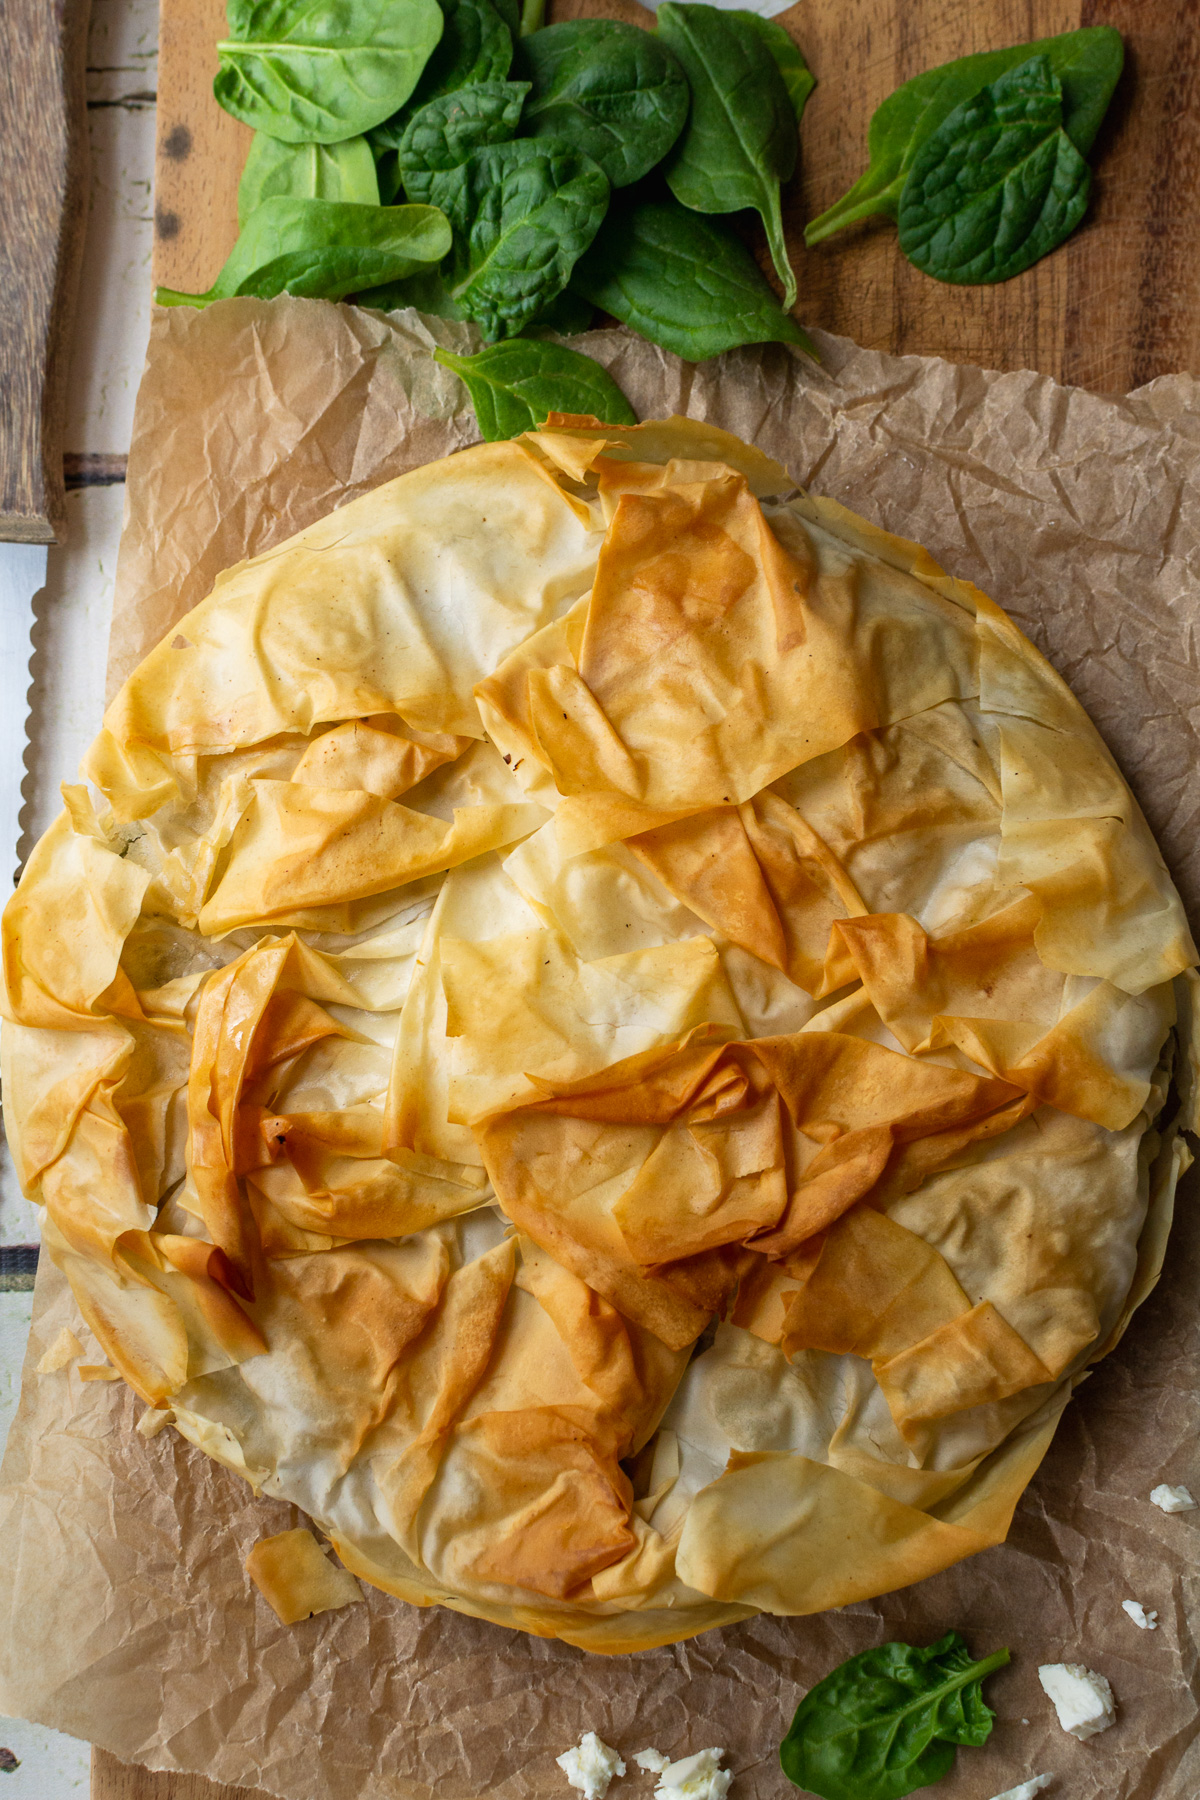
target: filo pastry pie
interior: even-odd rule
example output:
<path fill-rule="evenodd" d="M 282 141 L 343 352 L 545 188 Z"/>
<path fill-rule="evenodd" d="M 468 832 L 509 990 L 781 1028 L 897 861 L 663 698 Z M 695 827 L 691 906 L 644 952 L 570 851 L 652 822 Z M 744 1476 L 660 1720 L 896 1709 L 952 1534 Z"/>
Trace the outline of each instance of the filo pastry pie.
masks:
<path fill-rule="evenodd" d="M 128 680 L 3 917 L 5 1111 L 25 1190 L 44 1206 L 44 1240 L 116 1370 L 195 1445 L 316 1520 L 351 1571 L 391 1593 L 612 1653 L 665 1643 L 754 1612 L 803 1614 L 896 1589 L 1001 1540 L 1075 1382 L 1116 1340 L 1157 1276 L 1194 1110 L 1193 946 L 1180 902 L 1136 803 L 1073 695 L 997 606 L 909 544 L 791 486 L 784 470 L 732 437 L 679 418 L 622 431 L 561 417 L 520 441 L 481 446 L 399 478 L 226 575 Z"/>

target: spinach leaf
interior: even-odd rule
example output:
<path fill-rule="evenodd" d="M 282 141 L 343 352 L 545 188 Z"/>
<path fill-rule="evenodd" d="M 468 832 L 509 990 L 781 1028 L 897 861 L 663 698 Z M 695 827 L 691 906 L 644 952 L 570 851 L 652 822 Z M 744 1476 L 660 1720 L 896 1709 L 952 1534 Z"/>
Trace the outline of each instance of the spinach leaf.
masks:
<path fill-rule="evenodd" d="M 760 212 L 774 264 L 784 288 L 785 311 L 796 303 L 796 282 L 786 250 L 780 204 L 780 186 L 794 171 L 797 148 L 796 118 L 782 74 L 758 32 L 736 15 L 705 4 L 679 4 L 669 0 L 658 9 L 658 32 L 682 64 L 692 92 L 692 105 L 687 125 L 663 172 L 676 199 L 699 213 L 727 213 L 750 207 Z"/>
<path fill-rule="evenodd" d="M 1086 28 L 1002 50 L 980 53 L 927 71 L 903 84 L 874 113 L 868 131 L 869 167 L 842 199 L 806 227 L 805 240 L 811 247 L 840 229 L 878 213 L 896 218 L 906 176 L 920 148 L 955 108 L 1011 69 L 1042 53 L 1048 57 L 1052 71 L 1062 83 L 1064 102 L 1063 127 L 1082 155 L 1086 155 L 1097 133 L 1123 66 L 1124 50 L 1120 33 L 1108 26 Z"/>
<path fill-rule="evenodd" d="M 686 77 L 672 53 L 647 30 L 610 20 L 590 19 L 554 24 L 519 41 L 515 71 L 531 83 L 532 91 L 525 107 L 524 128 L 527 135 L 564 137 L 599 164 L 615 189 L 637 181 L 660 161 L 681 133 L 688 111 L 689 93 Z"/>
<path fill-rule="evenodd" d="M 430 268 L 410 276 L 354 293 L 353 298 L 355 305 L 387 311 L 409 307 L 431 315 L 461 321 L 466 317 L 452 300 L 439 268 Z"/>
<path fill-rule="evenodd" d="M 781 310 L 773 291 L 746 247 L 731 229 L 701 217 L 671 202 L 642 201 L 613 210 L 590 249 L 581 259 L 572 278 L 572 289 L 662 347 L 690 361 L 698 361 L 740 345 L 774 341 L 797 344 L 815 355 L 810 340 L 791 315 Z"/>
<path fill-rule="evenodd" d="M 789 94 L 798 127 L 808 99 L 815 87 L 816 82 L 799 48 L 785 29 L 774 21 L 756 13 L 730 8 L 727 14 L 745 22 L 760 38 L 776 62 Z"/>
<path fill-rule="evenodd" d="M 783 1771 L 794 1784 L 828 1800 L 896 1800 L 943 1778 L 953 1766 L 955 1744 L 982 1745 L 990 1734 L 994 1716 L 982 1699 L 982 1679 L 1010 1660 L 1006 1648 L 974 1663 L 961 1636 L 953 1631 L 927 1649 L 892 1642 L 850 1658 L 813 1687 L 801 1702 L 779 1752 Z"/>
<path fill-rule="evenodd" d="M 429 103 L 413 116 L 401 139 L 395 160 L 409 199 L 427 202 L 433 172 L 459 167 L 478 147 L 511 140 L 516 134 L 529 84 L 521 82 L 492 82 L 466 87 Z"/>
<path fill-rule="evenodd" d="M 446 20 L 442 37 L 429 59 L 412 96 L 405 105 L 373 130 L 370 138 L 376 151 L 399 147 L 408 126 L 416 113 L 432 101 L 451 95 L 466 86 L 505 81 L 513 57 L 513 41 L 510 31 L 491 0 L 441 0 Z"/>
<path fill-rule="evenodd" d="M 906 179 L 899 207 L 899 240 L 902 251 L 921 271 L 951 283 L 990 283 L 1014 277 L 1064 241 L 1086 211 L 1091 179 L 1089 166 L 1062 127 L 1062 89 L 1044 54 L 1021 64 L 954 110 L 922 146 Z"/>
<path fill-rule="evenodd" d="M 458 168 L 433 173 L 429 198 L 449 216 L 455 231 L 455 264 L 449 286 L 454 302 L 493 339 L 514 336 L 565 288 L 576 260 L 595 236 L 607 208 L 610 185 L 598 165 L 566 143 L 554 139 L 518 140 L 479 148 Z"/>
<path fill-rule="evenodd" d="M 493 0 L 494 5 L 508 28 L 512 39 L 516 42 L 520 29 L 520 9 L 519 0 Z"/>
<path fill-rule="evenodd" d="M 367 140 L 360 135 L 329 146 L 314 143 L 298 145 L 287 144 L 258 132 L 254 136 L 238 187 L 238 227 L 243 227 L 252 212 L 266 199 L 277 195 L 379 205 L 380 195 L 374 160 Z"/>
<path fill-rule="evenodd" d="M 333 143 L 363 133 L 391 115 L 408 98 L 442 33 L 442 11 L 436 0 L 228 0 L 229 39 L 218 44 L 219 66 L 213 89 L 220 106 L 247 124 L 287 142 Z"/>
<path fill-rule="evenodd" d="M 534 316 L 521 335 L 526 337 L 541 336 L 548 332 L 564 336 L 576 335 L 591 328 L 595 310 L 592 304 L 568 286 Z"/>
<path fill-rule="evenodd" d="M 434 208 L 423 206 L 386 207 L 278 196 L 265 200 L 250 217 L 214 285 L 204 294 L 186 294 L 164 288 L 155 290 L 158 305 L 202 305 L 241 294 L 269 298 L 282 293 L 332 299 L 405 276 L 440 261 L 450 249 L 451 233 L 447 219 Z"/>
<path fill-rule="evenodd" d="M 550 413 L 586 414 L 609 424 L 635 424 L 636 416 L 618 387 L 605 370 L 591 358 L 549 341 L 520 338 L 489 346 L 473 356 L 459 356 L 439 347 L 434 352 L 434 359 L 460 376 L 468 390 L 483 437 L 488 441 L 506 439 L 544 423 Z"/>

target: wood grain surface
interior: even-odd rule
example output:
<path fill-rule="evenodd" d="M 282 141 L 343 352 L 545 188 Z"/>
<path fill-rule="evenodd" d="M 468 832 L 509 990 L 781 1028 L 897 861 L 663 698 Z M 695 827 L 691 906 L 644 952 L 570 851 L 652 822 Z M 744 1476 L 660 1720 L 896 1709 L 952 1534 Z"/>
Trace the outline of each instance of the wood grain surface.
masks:
<path fill-rule="evenodd" d="M 785 221 L 800 288 L 799 318 L 882 350 L 936 354 L 1000 369 L 1028 367 L 1104 392 L 1123 391 L 1171 371 L 1200 369 L 1200 0 L 803 0 L 778 17 L 802 49 L 819 81 L 802 123 L 800 170 L 785 194 Z M 1096 173 L 1088 219 L 1065 246 L 1013 281 L 986 288 L 955 288 L 924 277 L 900 255 L 890 221 L 872 220 L 807 251 L 802 226 L 840 195 L 864 169 L 869 115 L 900 81 L 953 57 L 1099 23 L 1115 24 L 1126 36 L 1127 66 L 1091 157 Z M 210 93 L 224 0 L 163 0 L 158 116 L 155 279 L 192 292 L 211 284 L 236 236 L 236 181 L 251 134 L 217 107 Z M 649 24 L 652 17 L 634 0 L 551 0 L 551 18 L 604 15 Z"/>
<path fill-rule="evenodd" d="M 262 1800 L 262 1791 L 217 1784 L 199 1775 L 157 1772 L 122 1762 L 109 1752 L 93 1747 L 91 1770 L 92 1800 Z"/>
<path fill-rule="evenodd" d="M 86 125 L 84 79 L 89 0 L 0 0 L 0 318 L 0 540 L 49 544 L 61 538 L 65 520 L 62 449 L 71 320 L 77 290 L 87 201 Z"/>
<path fill-rule="evenodd" d="M 1200 0 L 803 0 L 778 17 L 799 44 L 819 81 L 803 122 L 801 166 L 784 199 L 789 242 L 800 283 L 800 319 L 894 353 L 940 354 L 998 369 L 1030 368 L 1101 391 L 1122 391 L 1174 370 L 1200 370 Z M 869 115 L 900 81 L 953 57 L 1101 22 L 1118 26 L 1127 38 L 1127 68 L 1091 158 L 1097 172 L 1088 219 L 1066 246 L 1015 280 L 991 288 L 956 289 L 927 279 L 900 257 L 891 223 L 874 220 L 807 252 L 802 225 L 836 199 L 863 170 Z M 191 292 L 210 286 L 236 237 L 236 185 L 251 133 L 217 109 L 211 93 L 224 0 L 161 0 L 154 274 L 156 281 Z M 92 1800 L 254 1800 L 251 1790 L 220 1787 L 197 1777 L 151 1773 L 96 1750 L 93 1757 Z M 648 25 L 652 17 L 634 0 L 551 0 L 551 17 L 610 16 Z"/>

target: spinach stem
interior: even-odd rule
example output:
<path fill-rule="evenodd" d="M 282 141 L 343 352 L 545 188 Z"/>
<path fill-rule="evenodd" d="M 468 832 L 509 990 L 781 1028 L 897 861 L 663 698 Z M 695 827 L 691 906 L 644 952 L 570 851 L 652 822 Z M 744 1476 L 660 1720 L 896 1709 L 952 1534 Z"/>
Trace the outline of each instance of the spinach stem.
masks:
<path fill-rule="evenodd" d="M 520 38 L 525 38 L 542 29 L 545 20 L 546 0 L 523 0 L 518 34 Z"/>

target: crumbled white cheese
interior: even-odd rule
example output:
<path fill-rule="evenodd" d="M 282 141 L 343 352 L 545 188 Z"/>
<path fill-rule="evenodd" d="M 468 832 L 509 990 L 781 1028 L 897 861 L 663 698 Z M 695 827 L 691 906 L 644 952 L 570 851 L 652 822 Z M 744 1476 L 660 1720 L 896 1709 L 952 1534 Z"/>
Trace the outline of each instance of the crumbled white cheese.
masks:
<path fill-rule="evenodd" d="M 1121 1603 L 1123 1609 L 1136 1626 L 1144 1630 L 1152 1630 L 1157 1629 L 1158 1611 L 1147 1611 L 1140 1602 L 1132 1600 L 1126 1600 Z"/>
<path fill-rule="evenodd" d="M 1055 1707 L 1061 1729 L 1081 1740 L 1107 1728 L 1115 1722 L 1115 1709 L 1111 1687 L 1103 1676 L 1078 1664 L 1059 1663 L 1039 1666 L 1039 1681 Z"/>
<path fill-rule="evenodd" d="M 648 1748 L 634 1754 L 633 1760 L 642 1769 L 659 1775 L 670 1766 L 670 1758 L 653 1748 Z"/>
<path fill-rule="evenodd" d="M 725 1754 L 724 1748 L 712 1747 L 666 1765 L 659 1774 L 654 1794 L 662 1800 L 724 1800 L 733 1779 L 732 1773 L 721 1768 L 720 1764 Z"/>
<path fill-rule="evenodd" d="M 592 1731 L 583 1735 L 579 1745 L 565 1752 L 556 1759 L 558 1765 L 564 1772 L 571 1787 L 580 1791 L 587 1800 L 603 1800 L 614 1775 L 625 1775 L 625 1765 L 618 1753 L 605 1743 Z"/>
<path fill-rule="evenodd" d="M 1197 1502 L 1185 1486 L 1174 1486 L 1164 1483 L 1156 1487 L 1150 1494 L 1150 1501 L 1165 1513 L 1176 1513 L 1196 1508 Z"/>
<path fill-rule="evenodd" d="M 1054 1777 L 1049 1774 L 1040 1774 L 994 1797 L 994 1800 L 1034 1800 L 1035 1796 L 1049 1786 Z"/>

